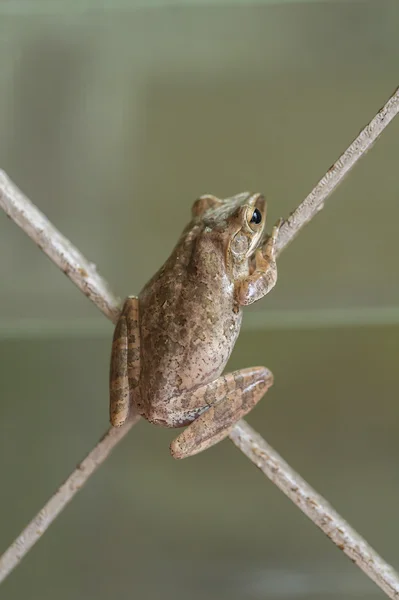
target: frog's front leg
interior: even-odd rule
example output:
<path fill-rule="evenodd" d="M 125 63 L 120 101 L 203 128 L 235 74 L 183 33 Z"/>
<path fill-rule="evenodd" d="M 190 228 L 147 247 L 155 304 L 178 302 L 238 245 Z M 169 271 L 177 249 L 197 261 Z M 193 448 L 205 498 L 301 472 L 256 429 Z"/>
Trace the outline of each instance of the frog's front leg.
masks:
<path fill-rule="evenodd" d="M 112 425 L 116 427 L 123 425 L 127 419 L 133 402 L 138 391 L 140 367 L 140 345 L 139 322 L 139 303 L 137 297 L 128 297 L 125 302 L 114 332 L 112 348 L 110 372 L 110 420 Z"/>
<path fill-rule="evenodd" d="M 283 221 L 281 218 L 273 228 L 272 233 L 265 245 L 264 250 L 258 249 L 255 258 L 255 267 L 252 273 L 243 280 L 238 282 L 237 287 L 237 297 L 240 305 L 249 305 L 263 297 L 275 286 L 277 279 L 277 269 L 275 257 L 276 251 L 276 244 L 279 230 Z"/>
<path fill-rule="evenodd" d="M 269 370 L 263 367 L 254 367 L 236 371 L 225 375 L 206 385 L 202 386 L 193 392 L 184 394 L 180 400 L 181 414 L 174 413 L 182 422 L 192 419 L 195 412 L 200 415 L 172 442 L 170 447 L 172 456 L 179 459 L 188 457 L 204 450 L 220 441 L 228 435 L 237 421 L 243 417 L 257 404 L 264 394 L 273 383 L 273 375 Z"/>

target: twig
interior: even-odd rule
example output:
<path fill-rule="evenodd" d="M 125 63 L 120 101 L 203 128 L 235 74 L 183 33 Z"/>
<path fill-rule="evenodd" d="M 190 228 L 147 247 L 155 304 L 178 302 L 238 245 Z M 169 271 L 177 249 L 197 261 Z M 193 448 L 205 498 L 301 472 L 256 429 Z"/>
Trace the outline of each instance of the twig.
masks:
<path fill-rule="evenodd" d="M 340 549 L 359 567 L 391 598 L 399 598 L 399 576 L 347 522 L 330 506 L 328 502 L 306 483 L 259 434 L 244 421 L 240 421 L 230 435 L 231 440 L 286 496 L 327 535 L 334 544 Z"/>
<path fill-rule="evenodd" d="M 324 201 L 328 198 L 358 161 L 372 146 L 387 126 L 399 112 L 399 87 L 393 94 L 367 126 L 360 132 L 358 136 L 347 149 L 331 167 L 305 199 L 283 224 L 279 232 L 277 243 L 277 255 L 293 240 L 297 234 L 323 207 Z"/>
<path fill-rule="evenodd" d="M 97 273 L 95 265 L 87 260 L 51 223 L 47 218 L 17 187 L 8 177 L 5 172 L 0 170 L 0 206 L 6 213 L 71 280 L 103 313 L 106 317 L 115 323 L 119 313 L 119 300 L 111 293 L 105 280 Z"/>
<path fill-rule="evenodd" d="M 125 425 L 119 428 L 110 428 L 94 448 L 76 468 L 24 530 L 21 534 L 0 558 L 0 583 L 13 570 L 32 547 L 40 538 L 54 520 L 95 471 L 105 460 L 116 445 L 128 432 L 140 417 L 135 413 Z"/>
<path fill-rule="evenodd" d="M 341 549 L 391 598 L 399 599 L 399 577 L 349 525 L 298 475 L 285 462 L 267 443 L 244 422 L 240 421 L 229 435 L 232 441 Z M 96 273 L 93 267 L 51 224 L 17 188 L 4 173 L 0 172 L 0 205 L 46 253 L 102 311 L 109 318 L 114 321 L 118 314 L 118 302 L 109 292 L 105 283 Z M 136 417 L 127 426 L 118 430 L 111 429 L 82 463 L 70 476 L 42 510 L 0 558 L 0 583 L 19 562 L 56 517 L 135 422 Z M 279 251 L 283 249 L 322 206 L 326 199 L 399 111 L 399 89 L 333 166 L 283 226 L 279 238 Z"/>

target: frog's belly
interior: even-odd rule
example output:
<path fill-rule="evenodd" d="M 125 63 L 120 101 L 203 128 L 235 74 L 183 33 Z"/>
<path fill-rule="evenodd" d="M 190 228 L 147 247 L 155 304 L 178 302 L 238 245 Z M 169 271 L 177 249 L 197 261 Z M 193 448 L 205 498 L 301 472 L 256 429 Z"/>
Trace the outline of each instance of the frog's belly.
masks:
<path fill-rule="evenodd" d="M 229 310 L 226 315 L 207 327 L 196 318 L 196 324 L 189 329 L 176 323 L 173 327 L 169 323 L 163 334 L 158 331 L 155 344 L 154 337 L 142 329 L 141 352 L 142 363 L 140 376 L 141 402 L 140 412 L 144 415 L 157 407 L 162 407 L 163 411 L 173 410 L 173 401 L 186 392 L 190 392 L 220 376 L 228 360 L 240 330 L 242 314 L 240 310 L 237 314 Z"/>

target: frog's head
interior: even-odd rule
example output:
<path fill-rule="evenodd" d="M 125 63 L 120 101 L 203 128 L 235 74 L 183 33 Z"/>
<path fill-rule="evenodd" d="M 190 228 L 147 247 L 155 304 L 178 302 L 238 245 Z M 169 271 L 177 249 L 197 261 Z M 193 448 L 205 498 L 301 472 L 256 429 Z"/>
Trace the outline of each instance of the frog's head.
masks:
<path fill-rule="evenodd" d="M 266 220 L 266 202 L 264 197 L 258 193 L 253 194 L 245 192 L 229 198 L 222 200 L 210 195 L 200 197 L 193 206 L 193 216 L 202 220 L 205 227 L 205 231 L 209 231 L 215 237 L 222 242 L 226 255 L 226 261 L 234 263 L 239 263 L 251 257 L 263 239 Z"/>

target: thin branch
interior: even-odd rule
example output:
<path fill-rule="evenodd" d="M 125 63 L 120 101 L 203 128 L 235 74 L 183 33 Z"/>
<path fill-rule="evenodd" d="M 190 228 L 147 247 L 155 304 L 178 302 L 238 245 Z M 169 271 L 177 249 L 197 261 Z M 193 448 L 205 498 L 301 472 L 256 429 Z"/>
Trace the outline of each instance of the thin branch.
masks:
<path fill-rule="evenodd" d="M 330 168 L 305 199 L 283 224 L 280 230 L 277 242 L 277 255 L 281 252 L 293 239 L 302 228 L 323 208 L 324 202 L 344 179 L 357 162 L 372 146 L 387 126 L 399 112 L 399 89 L 398 87 L 386 103 L 346 150 Z"/>
<path fill-rule="evenodd" d="M 342 550 L 391 598 L 399 599 L 399 576 L 330 506 L 327 501 L 320 496 L 256 433 L 244 421 L 240 421 L 230 434 L 230 438 L 246 455 L 256 465 Z M 105 283 L 96 273 L 93 267 L 51 224 L 2 172 L 0 172 L 0 205 L 44 251 L 104 313 L 109 318 L 115 322 L 118 314 L 118 302 L 109 292 Z M 136 421 L 136 416 L 130 423 L 118 430 L 111 429 L 88 456 L 70 476 L 42 510 L 0 558 L 0 583 L 20 561 L 94 471 L 103 461 Z M 399 90 L 397 90 L 387 103 L 338 160 L 299 207 L 284 224 L 281 230 L 278 243 L 280 251 L 290 242 L 302 226 L 312 218 L 348 172 L 374 142 L 393 118 L 399 111 Z"/>
<path fill-rule="evenodd" d="M 229 436 L 232 441 L 289 499 L 325 533 L 336 546 L 340 549 L 359 567 L 386 593 L 389 598 L 399 598 L 399 576 L 349 524 L 330 506 L 328 502 L 306 483 L 262 437 L 244 421 L 240 421 Z"/>
<path fill-rule="evenodd" d="M 97 273 L 95 265 L 87 260 L 52 224 L 47 218 L 17 187 L 8 177 L 5 172 L 0 170 L 0 206 L 6 213 L 35 243 L 71 280 L 101 311 L 111 321 L 116 322 L 119 312 L 119 300 L 110 292 L 107 282 Z"/>
<path fill-rule="evenodd" d="M 124 437 L 140 417 L 136 414 L 131 417 L 127 423 L 119 428 L 110 428 L 94 448 L 76 468 L 24 530 L 21 534 L 0 558 L 0 582 L 4 580 L 7 576 L 17 565 L 48 528 L 49 526 L 86 482 L 93 473 L 105 460 L 113 449 Z"/>

